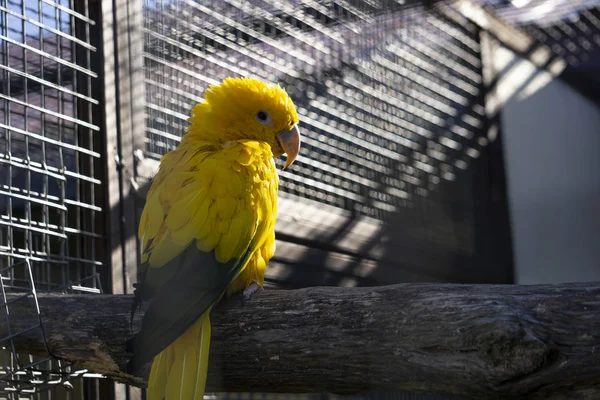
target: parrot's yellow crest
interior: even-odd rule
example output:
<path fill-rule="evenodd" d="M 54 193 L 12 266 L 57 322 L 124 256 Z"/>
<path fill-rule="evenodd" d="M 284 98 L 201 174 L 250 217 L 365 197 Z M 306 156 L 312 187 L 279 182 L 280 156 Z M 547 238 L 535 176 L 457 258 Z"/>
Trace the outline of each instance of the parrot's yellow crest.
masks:
<path fill-rule="evenodd" d="M 227 78 L 218 85 L 210 86 L 205 93 L 205 101 L 193 107 L 189 128 L 178 147 L 164 156 L 148 193 L 138 232 L 142 245 L 143 276 L 135 291 L 137 304 L 144 299 L 152 298 L 139 333 L 127 343 L 134 355 L 130 363 L 131 372 L 136 373 L 148 362 L 153 361 L 148 383 L 148 400 L 203 399 L 205 386 L 210 338 L 209 311 L 224 294 L 242 291 L 248 296 L 263 284 L 266 265 L 275 252 L 274 228 L 277 210 L 278 179 L 273 158 L 287 153 L 286 168 L 294 161 L 300 149 L 298 117 L 294 104 L 282 87 L 249 78 Z"/>

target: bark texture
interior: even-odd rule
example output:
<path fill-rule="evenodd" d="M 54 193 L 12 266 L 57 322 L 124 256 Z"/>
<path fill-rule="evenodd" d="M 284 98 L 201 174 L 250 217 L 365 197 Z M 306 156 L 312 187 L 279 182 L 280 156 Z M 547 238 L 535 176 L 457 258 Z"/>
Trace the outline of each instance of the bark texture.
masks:
<path fill-rule="evenodd" d="M 213 335 L 211 346 L 208 391 L 322 392 L 351 393 L 374 391 L 405 391 L 461 395 L 467 398 L 600 399 L 600 283 L 526 286 L 406 284 L 369 288 L 318 287 L 291 291 L 263 290 L 242 306 L 239 298 L 231 298 L 212 313 Z M 124 341 L 131 336 L 130 315 L 131 295 L 73 295 L 39 294 L 39 301 L 47 342 L 52 354 L 91 372 L 102 373 L 119 381 L 143 386 L 145 378 L 128 375 L 123 371 L 129 356 L 124 349 Z M 12 334 L 36 324 L 37 315 L 29 298 L 9 304 Z M 13 338 L 18 350 L 41 354 L 45 352 L 38 330 L 33 330 Z M 0 324 L 0 337 L 8 336 L 7 324 Z"/>

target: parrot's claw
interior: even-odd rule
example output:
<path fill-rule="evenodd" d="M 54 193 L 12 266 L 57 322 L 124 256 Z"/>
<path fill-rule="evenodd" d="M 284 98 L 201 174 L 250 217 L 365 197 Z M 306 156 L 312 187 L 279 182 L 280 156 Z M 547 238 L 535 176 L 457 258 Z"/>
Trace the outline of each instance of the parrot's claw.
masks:
<path fill-rule="evenodd" d="M 242 295 L 242 304 L 250 300 L 254 293 L 255 293 L 260 289 L 261 289 L 260 285 L 255 281 L 253 281 L 247 288 L 243 290 Z"/>

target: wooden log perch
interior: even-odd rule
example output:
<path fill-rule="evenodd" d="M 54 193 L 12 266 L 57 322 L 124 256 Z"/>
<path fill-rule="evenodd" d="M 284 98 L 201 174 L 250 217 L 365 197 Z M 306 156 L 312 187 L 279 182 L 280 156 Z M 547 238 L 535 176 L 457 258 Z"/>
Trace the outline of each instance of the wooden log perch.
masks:
<path fill-rule="evenodd" d="M 407 284 L 370 288 L 318 287 L 292 291 L 266 290 L 258 293 L 244 306 L 234 297 L 213 311 L 213 337 L 210 359 L 208 391 L 320 392 L 351 393 L 374 391 L 403 391 L 461 395 L 465 398 L 600 399 L 600 283 L 527 286 Z M 101 373 L 121 382 L 143 386 L 143 378 L 126 375 L 124 368 L 129 356 L 124 350 L 124 341 L 131 335 L 129 315 L 131 296 L 115 295 L 73 295 L 39 294 L 39 302 L 48 345 L 54 355 L 92 372 Z M 12 333 L 23 330 L 37 323 L 37 315 L 30 301 L 22 300 L 9 305 Z M 18 350 L 45 355 L 38 331 L 31 331 L 14 338 Z M 1 323 L 0 338 L 8 335 L 7 324 Z"/>

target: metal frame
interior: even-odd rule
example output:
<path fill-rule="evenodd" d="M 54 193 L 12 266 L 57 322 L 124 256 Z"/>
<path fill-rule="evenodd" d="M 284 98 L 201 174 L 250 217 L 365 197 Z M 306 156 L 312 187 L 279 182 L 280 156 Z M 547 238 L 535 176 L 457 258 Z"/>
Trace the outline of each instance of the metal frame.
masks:
<path fill-rule="evenodd" d="M 132 289 L 132 284 L 136 282 L 136 266 L 139 260 L 138 256 L 136 236 L 137 231 L 134 193 L 137 189 L 134 155 L 134 150 L 143 146 L 144 128 L 143 100 L 145 96 L 143 81 L 143 45 L 141 39 L 141 24 L 142 2 L 137 0 L 101 0 L 103 45 L 104 107 L 105 144 L 108 205 L 109 236 L 111 252 L 111 292 L 115 294 L 130 293 Z"/>
<path fill-rule="evenodd" d="M 143 100 L 145 96 L 143 81 L 143 45 L 141 39 L 142 0 L 99 0 L 99 19 L 102 25 L 102 68 L 103 86 L 101 90 L 103 98 L 103 108 L 100 115 L 104 123 L 104 144 L 107 212 L 106 219 L 108 236 L 106 253 L 111 267 L 105 278 L 110 284 L 110 293 L 117 294 L 131 293 L 133 289 L 132 285 L 137 281 L 137 266 L 139 262 L 139 254 L 137 238 L 137 221 L 135 193 L 137 189 L 134 150 L 143 144 L 144 127 Z M 140 399 L 142 390 L 130 386 L 108 382 L 103 382 L 100 389 L 103 398 Z"/>
<path fill-rule="evenodd" d="M 98 250 L 102 245 L 102 182 L 97 173 L 104 166 L 98 146 L 100 129 L 93 117 L 94 108 L 99 104 L 92 91 L 97 76 L 91 61 L 96 50 L 92 39 L 94 21 L 89 15 L 91 8 L 86 0 L 72 0 L 67 5 L 48 0 L 33 2 L 18 2 L 5 0 L 0 4 L 2 15 L 2 59 L 0 71 L 2 81 L 1 108 L 3 121 L 0 130 L 2 179 L 0 236 L 5 231 L 0 250 L 0 261 L 3 291 L 24 291 L 23 302 L 33 297 L 32 307 L 37 307 L 36 291 L 63 291 L 99 293 L 103 290 L 98 277 L 104 263 Z M 28 384 L 21 379 L 15 392 L 26 394 L 45 389 L 37 396 L 54 395 L 71 385 L 67 379 L 86 375 L 84 371 L 73 371 L 50 355 L 44 358 L 21 354 L 12 351 L 12 376 L 32 378 Z M 9 319 L 10 304 L 3 301 L 4 312 Z M 75 387 L 83 393 L 82 381 L 76 379 Z M 14 178 L 17 171 L 23 175 L 21 180 Z M 24 332 L 13 332 L 9 340 Z M 43 336 L 43 327 L 40 319 L 39 331 Z"/>

